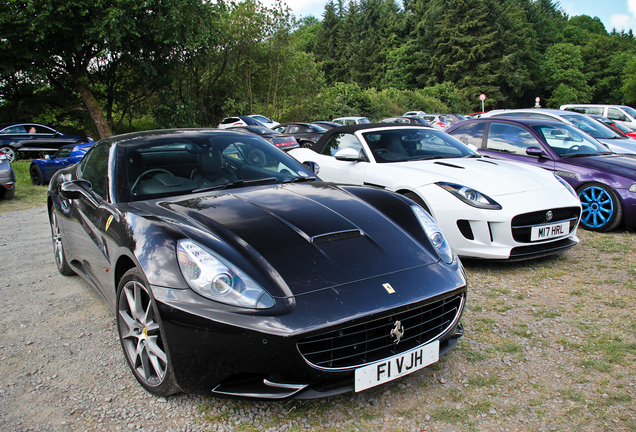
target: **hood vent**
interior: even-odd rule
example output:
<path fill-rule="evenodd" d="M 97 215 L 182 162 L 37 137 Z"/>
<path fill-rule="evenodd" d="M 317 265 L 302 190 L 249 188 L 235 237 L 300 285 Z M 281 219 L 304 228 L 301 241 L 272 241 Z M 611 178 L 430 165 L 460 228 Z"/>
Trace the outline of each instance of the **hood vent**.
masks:
<path fill-rule="evenodd" d="M 364 233 L 358 229 L 353 229 L 355 230 L 350 230 L 328 233 L 315 236 L 311 238 L 311 242 L 315 244 L 321 244 L 354 238 L 363 237 Z"/>
<path fill-rule="evenodd" d="M 446 162 L 442 162 L 436 161 L 435 164 L 437 164 L 454 168 L 465 169 L 464 167 L 453 164 Z"/>

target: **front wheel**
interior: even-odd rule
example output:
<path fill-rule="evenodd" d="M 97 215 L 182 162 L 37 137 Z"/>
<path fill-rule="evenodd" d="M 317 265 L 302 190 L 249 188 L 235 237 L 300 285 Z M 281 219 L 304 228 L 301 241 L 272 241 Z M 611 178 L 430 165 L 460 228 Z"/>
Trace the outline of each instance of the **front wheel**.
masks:
<path fill-rule="evenodd" d="M 610 231 L 617 227 L 621 223 L 622 217 L 622 207 L 617 195 L 612 189 L 605 185 L 598 183 L 592 183 L 581 187 L 577 190 L 578 196 L 582 205 L 581 226 L 586 229 L 593 231 L 605 232 Z"/>
<path fill-rule="evenodd" d="M 138 382 L 148 391 L 157 396 L 166 396 L 179 392 L 175 382 L 169 359 L 168 351 L 158 313 L 150 291 L 140 270 L 134 267 L 124 274 L 119 284 L 117 294 L 117 324 L 120 341 L 129 366 Z"/>
<path fill-rule="evenodd" d="M 42 185 L 44 184 L 42 172 L 38 166 L 34 164 L 32 164 L 30 168 L 30 174 L 33 186 L 34 185 Z"/>

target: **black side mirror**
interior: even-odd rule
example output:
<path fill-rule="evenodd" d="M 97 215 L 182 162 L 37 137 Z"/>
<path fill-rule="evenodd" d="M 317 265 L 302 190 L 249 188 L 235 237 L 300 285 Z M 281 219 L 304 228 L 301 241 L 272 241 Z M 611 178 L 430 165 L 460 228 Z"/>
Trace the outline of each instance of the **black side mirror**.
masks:
<path fill-rule="evenodd" d="M 96 207 L 99 207 L 99 203 L 92 193 L 92 187 L 89 181 L 83 180 L 75 180 L 71 181 L 65 182 L 60 186 L 60 195 L 65 199 L 71 200 L 74 199 L 86 199 L 92 204 Z"/>

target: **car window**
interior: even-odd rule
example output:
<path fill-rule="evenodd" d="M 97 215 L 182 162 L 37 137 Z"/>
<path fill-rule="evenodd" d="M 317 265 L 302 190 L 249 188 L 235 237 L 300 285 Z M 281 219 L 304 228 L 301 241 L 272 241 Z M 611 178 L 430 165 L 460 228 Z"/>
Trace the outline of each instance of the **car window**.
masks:
<path fill-rule="evenodd" d="M 579 129 L 597 139 L 610 139 L 619 137 L 619 135 L 606 126 L 604 126 L 596 121 L 583 115 L 563 115 L 563 118 L 570 122 Z"/>
<path fill-rule="evenodd" d="M 14 125 L 16 126 L 11 126 L 4 129 L 2 131 L 3 134 L 23 134 L 27 133 L 27 130 L 26 130 L 24 125 Z"/>
<path fill-rule="evenodd" d="M 337 151 L 348 148 L 352 148 L 360 152 L 361 155 L 364 155 L 362 148 L 362 145 L 356 136 L 352 134 L 348 133 L 342 133 L 338 134 L 334 134 L 326 143 L 321 153 L 324 155 L 334 156 Z"/>
<path fill-rule="evenodd" d="M 562 156 L 603 153 L 609 151 L 587 135 L 576 129 L 568 125 L 538 125 L 532 127 L 558 155 Z"/>
<path fill-rule="evenodd" d="M 467 145 L 471 144 L 478 148 L 482 147 L 483 138 L 486 122 L 476 122 L 463 125 L 457 128 L 452 131 L 448 132 L 450 135 L 457 139 L 461 142 Z"/>
<path fill-rule="evenodd" d="M 94 146 L 81 161 L 80 168 L 80 178 L 89 181 L 92 187 L 92 191 L 104 199 L 107 197 L 108 173 L 108 167 L 109 145 L 103 143 L 102 145 Z"/>
<path fill-rule="evenodd" d="M 485 147 L 489 150 L 526 156 L 526 150 L 530 147 L 541 147 L 537 139 L 528 131 L 518 126 L 505 123 L 491 122 Z"/>
<path fill-rule="evenodd" d="M 58 158 L 65 158 L 69 157 L 72 151 L 72 148 L 61 148 L 55 153 L 55 157 Z"/>
<path fill-rule="evenodd" d="M 612 119 L 610 120 L 627 121 L 629 120 L 625 114 L 621 111 L 619 109 L 610 107 L 609 109 L 608 107 L 608 113 L 607 118 Z"/>

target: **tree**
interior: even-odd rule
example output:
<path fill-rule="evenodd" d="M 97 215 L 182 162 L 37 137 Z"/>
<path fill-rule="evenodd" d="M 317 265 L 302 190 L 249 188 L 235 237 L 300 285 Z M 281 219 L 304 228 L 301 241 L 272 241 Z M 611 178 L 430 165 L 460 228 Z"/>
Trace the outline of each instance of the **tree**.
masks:
<path fill-rule="evenodd" d="M 557 107 L 565 103 L 588 103 L 591 99 L 593 89 L 587 84 L 587 77 L 582 73 L 583 63 L 580 48 L 570 43 L 559 43 L 551 46 L 546 52 L 545 57 L 545 61 L 542 66 L 542 71 L 546 79 L 547 85 L 546 90 L 552 93 L 547 102 L 548 106 Z"/>
<path fill-rule="evenodd" d="M 108 77 L 116 77 L 120 66 L 143 63 L 144 67 L 136 69 L 150 71 L 145 77 L 148 83 L 171 67 L 173 61 L 181 60 L 202 45 L 208 44 L 213 33 L 209 26 L 214 10 L 208 2 L 199 0 L 150 0 L 143 2 L 132 0 L 112 0 L 107 2 L 91 0 L 75 0 L 71 2 L 64 0 L 5 0 L 0 6 L 0 27 L 4 30 L 0 42 L 0 55 L 3 60 L 0 72 L 1 82 L 5 84 L 12 81 L 27 82 L 45 81 L 53 86 L 64 86 L 67 82 L 79 93 L 100 137 L 110 136 L 112 132 L 100 103 L 95 96 L 96 87 L 104 84 L 92 81 L 94 71 L 109 69 Z"/>

